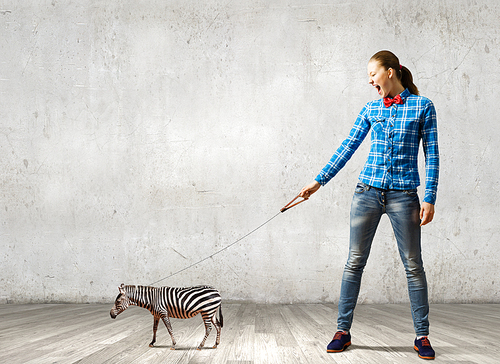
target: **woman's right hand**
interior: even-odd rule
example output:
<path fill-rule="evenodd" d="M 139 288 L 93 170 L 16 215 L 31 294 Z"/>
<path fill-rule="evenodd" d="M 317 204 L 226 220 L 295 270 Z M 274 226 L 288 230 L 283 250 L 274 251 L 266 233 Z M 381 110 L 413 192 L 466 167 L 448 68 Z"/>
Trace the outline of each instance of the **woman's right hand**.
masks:
<path fill-rule="evenodd" d="M 305 199 L 307 199 L 321 187 L 321 185 L 319 182 L 315 181 L 313 181 L 313 182 L 307 185 L 303 188 L 302 189 L 299 195 L 301 197 Z"/>

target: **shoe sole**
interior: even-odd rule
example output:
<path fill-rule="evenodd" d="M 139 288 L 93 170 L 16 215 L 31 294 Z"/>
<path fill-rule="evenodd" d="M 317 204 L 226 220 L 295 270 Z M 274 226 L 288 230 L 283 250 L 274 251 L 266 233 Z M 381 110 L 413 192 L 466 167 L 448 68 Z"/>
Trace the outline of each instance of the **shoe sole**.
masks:
<path fill-rule="evenodd" d="M 349 343 L 346 343 L 342 349 L 338 350 L 328 350 L 327 348 L 327 352 L 330 353 L 342 352 L 343 351 L 349 346 L 351 345 L 351 342 L 347 342 Z"/>
<path fill-rule="evenodd" d="M 414 346 L 414 350 L 417 352 L 419 357 L 423 359 L 430 360 L 434 360 L 435 358 L 435 356 L 431 357 L 421 356 L 420 354 L 417 346 Z"/>

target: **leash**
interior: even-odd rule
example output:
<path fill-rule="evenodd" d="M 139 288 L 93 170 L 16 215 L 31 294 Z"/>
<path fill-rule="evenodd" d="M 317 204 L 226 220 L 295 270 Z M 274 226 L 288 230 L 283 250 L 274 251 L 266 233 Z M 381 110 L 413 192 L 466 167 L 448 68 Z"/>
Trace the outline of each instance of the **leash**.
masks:
<path fill-rule="evenodd" d="M 304 198 L 298 202 L 294 203 L 301 195 L 298 195 L 280 210 L 277 214 L 273 216 L 263 223 L 242 237 L 227 246 L 204 258 L 194 263 L 171 274 L 165 277 L 150 284 L 152 286 L 162 281 L 172 277 L 199 264 L 228 249 L 239 242 L 255 232 L 267 224 L 275 218 L 282 213 L 295 206 L 307 200 L 309 198 Z"/>
<path fill-rule="evenodd" d="M 299 194 L 291 201 L 280 210 L 281 214 L 282 213 L 291 208 L 307 200 L 309 198 L 304 198 L 298 202 L 291 204 L 300 197 L 300 194 Z"/>

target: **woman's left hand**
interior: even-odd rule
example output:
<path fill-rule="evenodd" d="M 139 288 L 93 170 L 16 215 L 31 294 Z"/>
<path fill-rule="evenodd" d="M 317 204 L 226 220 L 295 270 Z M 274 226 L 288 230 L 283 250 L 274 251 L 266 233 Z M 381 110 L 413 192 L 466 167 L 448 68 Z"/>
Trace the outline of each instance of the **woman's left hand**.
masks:
<path fill-rule="evenodd" d="M 432 221 L 434 216 L 434 205 L 426 202 L 423 202 L 421 206 L 420 215 L 421 222 L 420 226 L 426 225 Z"/>

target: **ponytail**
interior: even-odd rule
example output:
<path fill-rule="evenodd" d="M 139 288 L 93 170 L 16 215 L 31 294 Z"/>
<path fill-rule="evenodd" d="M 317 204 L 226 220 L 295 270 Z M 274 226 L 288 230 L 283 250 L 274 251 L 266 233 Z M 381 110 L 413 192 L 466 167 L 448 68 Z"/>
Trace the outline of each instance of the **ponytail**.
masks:
<path fill-rule="evenodd" d="M 413 82 L 413 78 L 411 73 L 409 69 L 404 66 L 401 66 L 401 70 L 397 73 L 403 87 L 408 89 L 410 93 L 415 95 L 419 95 L 419 91 L 417 87 Z"/>
<path fill-rule="evenodd" d="M 399 60 L 396 55 L 389 51 L 383 50 L 385 51 L 380 51 L 373 55 L 370 60 L 376 60 L 382 66 L 387 70 L 391 67 L 395 72 L 396 76 L 401 83 L 403 87 L 408 89 L 411 94 L 420 95 L 417 86 L 413 83 L 413 79 L 412 75 L 410 71 L 407 67 L 400 65 Z"/>

